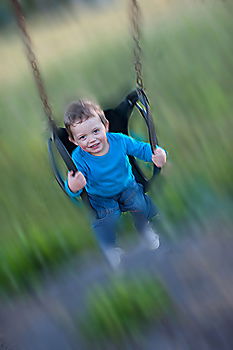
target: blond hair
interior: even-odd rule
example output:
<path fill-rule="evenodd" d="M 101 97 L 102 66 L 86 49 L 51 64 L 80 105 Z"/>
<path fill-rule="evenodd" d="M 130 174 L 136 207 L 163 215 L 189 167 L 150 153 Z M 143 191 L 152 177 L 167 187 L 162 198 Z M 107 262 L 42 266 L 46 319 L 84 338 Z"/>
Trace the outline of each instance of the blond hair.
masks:
<path fill-rule="evenodd" d="M 77 123 L 81 123 L 89 118 L 99 116 L 100 119 L 102 123 L 106 126 L 108 122 L 103 111 L 100 106 L 96 103 L 92 101 L 83 99 L 80 99 L 80 100 L 72 102 L 68 105 L 65 111 L 64 116 L 64 123 L 67 131 L 70 137 L 73 139 L 72 131 L 71 130 L 71 126 L 75 126 Z"/>

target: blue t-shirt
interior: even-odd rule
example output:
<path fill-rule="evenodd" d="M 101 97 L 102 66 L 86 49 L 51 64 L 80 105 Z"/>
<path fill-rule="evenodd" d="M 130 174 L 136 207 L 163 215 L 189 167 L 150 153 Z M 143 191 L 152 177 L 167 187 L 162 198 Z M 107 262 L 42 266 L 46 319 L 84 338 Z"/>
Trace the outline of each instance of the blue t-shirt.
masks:
<path fill-rule="evenodd" d="M 128 155 L 136 157 L 147 162 L 152 162 L 152 151 L 149 143 L 141 142 L 121 133 L 107 133 L 107 137 L 109 144 L 109 150 L 105 155 L 99 156 L 95 156 L 83 150 L 79 146 L 72 152 L 72 158 L 78 170 L 82 172 L 86 179 L 87 183 L 85 187 L 87 193 L 104 197 L 111 197 L 123 191 L 129 184 L 135 180 L 129 160 Z M 82 190 L 74 193 L 69 189 L 67 180 L 64 185 L 69 196 L 74 197 L 81 195 Z"/>

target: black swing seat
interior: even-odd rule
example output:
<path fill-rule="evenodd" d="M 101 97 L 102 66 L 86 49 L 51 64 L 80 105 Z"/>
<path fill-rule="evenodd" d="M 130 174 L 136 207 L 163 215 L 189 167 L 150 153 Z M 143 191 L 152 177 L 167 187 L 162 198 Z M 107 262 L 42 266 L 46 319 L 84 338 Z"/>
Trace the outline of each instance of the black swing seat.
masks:
<path fill-rule="evenodd" d="M 52 146 L 53 142 L 54 142 L 60 154 L 67 166 L 68 170 L 77 170 L 71 158 L 72 151 L 78 146 L 69 141 L 68 134 L 65 128 L 56 128 L 56 132 L 53 132 L 53 137 L 49 138 L 48 145 L 50 160 L 51 165 L 56 179 L 63 191 L 67 194 L 65 190 L 64 183 L 57 164 Z M 129 134 L 128 125 L 129 119 L 135 106 L 138 108 L 141 113 L 143 112 L 141 107 L 137 103 L 139 99 L 139 94 L 137 89 L 128 95 L 116 108 L 104 110 L 105 115 L 109 122 L 109 132 L 119 132 L 127 135 Z M 146 178 L 133 156 L 129 156 L 129 159 L 132 166 L 132 170 L 136 180 L 138 182 L 143 186 L 145 193 L 148 189 L 148 186 L 153 177 L 159 173 L 160 169 L 154 165 L 154 170 L 152 178 L 149 180 Z M 85 188 L 82 192 L 81 197 L 84 201 L 88 201 L 87 193 L 86 193 Z M 149 127 L 148 122 L 147 125 Z M 150 129 L 149 132 L 150 135 Z"/>

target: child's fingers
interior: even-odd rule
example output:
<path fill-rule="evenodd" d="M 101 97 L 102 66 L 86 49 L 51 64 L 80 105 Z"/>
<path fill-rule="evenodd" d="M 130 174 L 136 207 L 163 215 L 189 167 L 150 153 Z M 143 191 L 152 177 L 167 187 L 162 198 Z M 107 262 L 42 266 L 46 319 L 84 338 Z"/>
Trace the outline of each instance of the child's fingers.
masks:
<path fill-rule="evenodd" d="M 78 172 L 75 172 L 72 170 L 68 172 L 68 180 L 71 181 L 75 181 L 79 179 L 81 173 L 77 171 Z"/>
<path fill-rule="evenodd" d="M 70 179 L 74 177 L 75 175 L 74 171 L 72 170 L 70 171 L 68 171 L 68 178 Z"/>
<path fill-rule="evenodd" d="M 83 184 L 84 183 L 86 183 L 86 181 L 85 177 L 82 172 L 79 171 L 75 173 L 74 178 L 79 181 L 79 182 Z"/>
<path fill-rule="evenodd" d="M 80 171 L 76 171 L 78 172 L 75 172 L 74 177 L 77 178 L 83 178 L 84 176 Z"/>
<path fill-rule="evenodd" d="M 79 173 L 80 175 L 80 172 L 78 171 L 75 172 L 72 170 L 68 172 L 68 176 L 73 177 L 77 177 Z"/>
<path fill-rule="evenodd" d="M 163 150 L 160 148 L 155 148 L 153 153 L 155 154 L 159 154 L 163 153 Z"/>
<path fill-rule="evenodd" d="M 84 187 L 86 184 L 86 180 L 84 176 L 81 172 L 78 172 L 76 179 L 79 183 L 81 187 Z"/>
<path fill-rule="evenodd" d="M 71 191 L 75 193 L 76 192 L 83 188 L 86 184 L 86 180 L 83 174 L 79 171 L 75 172 L 73 171 L 69 171 L 68 174 L 68 184 Z"/>
<path fill-rule="evenodd" d="M 153 155 L 154 156 L 159 158 L 167 160 L 166 159 L 166 153 L 163 149 L 159 148 L 157 149 L 156 149 Z"/>
<path fill-rule="evenodd" d="M 166 162 L 166 156 L 165 152 L 159 152 L 157 153 L 152 155 L 152 160 L 154 164 L 158 167 L 162 167 Z"/>

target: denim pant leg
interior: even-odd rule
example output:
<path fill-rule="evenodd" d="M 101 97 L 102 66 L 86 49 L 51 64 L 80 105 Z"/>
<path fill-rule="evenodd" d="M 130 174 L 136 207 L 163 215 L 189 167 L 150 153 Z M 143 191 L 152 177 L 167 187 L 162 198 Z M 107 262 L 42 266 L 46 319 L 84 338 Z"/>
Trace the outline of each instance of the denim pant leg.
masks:
<path fill-rule="evenodd" d="M 96 214 L 96 215 L 92 222 L 92 227 L 96 238 L 100 246 L 103 250 L 110 247 L 114 247 L 116 244 L 116 231 L 117 223 L 121 214 L 118 202 L 111 198 L 107 198 L 96 196 L 89 195 L 89 199 L 91 204 Z"/>
<path fill-rule="evenodd" d="M 142 185 L 135 182 L 124 191 L 121 194 L 119 202 L 120 202 L 120 208 L 122 212 L 127 211 L 131 213 L 133 218 L 136 229 L 141 233 L 145 228 L 148 223 L 158 212 L 156 207 L 153 203 L 150 197 L 144 193 Z"/>

